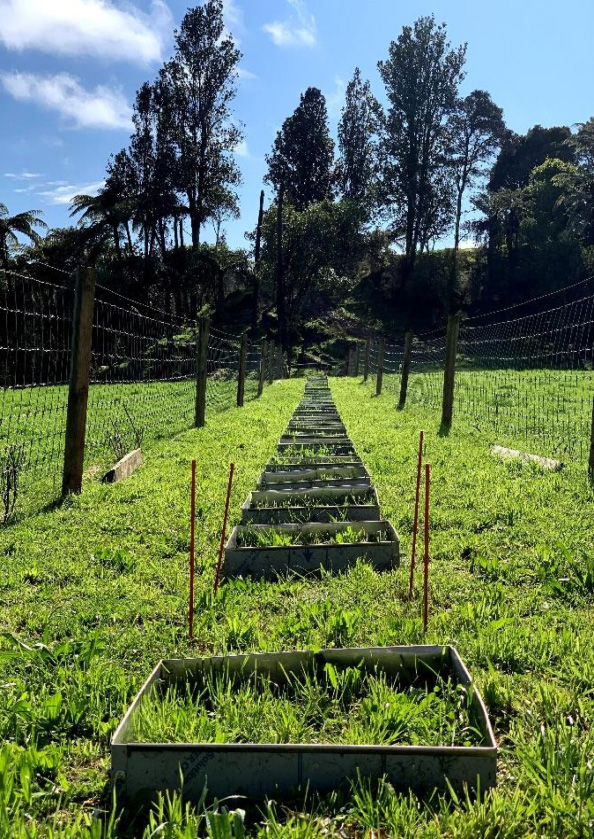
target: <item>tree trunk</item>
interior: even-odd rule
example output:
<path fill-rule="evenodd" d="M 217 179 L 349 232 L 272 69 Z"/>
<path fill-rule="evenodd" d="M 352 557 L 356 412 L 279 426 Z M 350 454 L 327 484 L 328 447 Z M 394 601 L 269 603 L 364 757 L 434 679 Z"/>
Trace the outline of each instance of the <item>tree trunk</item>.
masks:
<path fill-rule="evenodd" d="M 116 253 L 117 260 L 120 264 L 122 261 L 122 257 L 121 246 L 118 227 L 117 223 L 112 223 L 112 229 L 114 238 L 114 242 Z"/>
<path fill-rule="evenodd" d="M 255 334 L 258 323 L 260 288 L 259 267 L 261 244 L 261 238 L 265 192 L 261 189 L 256 235 L 254 259 L 253 292 L 252 325 L 252 329 Z"/>
<path fill-rule="evenodd" d="M 158 222 L 158 229 L 159 243 L 161 250 L 162 258 L 164 262 L 166 255 L 166 253 L 165 223 L 161 217 Z"/>
<path fill-rule="evenodd" d="M 459 188 L 456 203 L 456 209 L 453 252 L 448 305 L 450 314 L 454 314 L 457 307 L 458 299 L 459 282 L 458 271 L 458 257 L 460 238 L 460 233 L 462 209 L 463 188 Z"/>
<path fill-rule="evenodd" d="M 128 245 L 130 253 L 130 255 L 133 255 L 134 251 L 133 243 L 131 233 L 129 220 L 126 220 L 125 225 L 127 240 Z"/>
<path fill-rule="evenodd" d="M 282 350 L 286 352 L 288 349 L 288 334 L 286 316 L 285 285 L 284 278 L 283 247 L 283 217 L 284 187 L 282 184 L 279 189 L 277 201 L 277 245 L 276 278 L 277 318 L 278 318 L 279 336 Z"/>

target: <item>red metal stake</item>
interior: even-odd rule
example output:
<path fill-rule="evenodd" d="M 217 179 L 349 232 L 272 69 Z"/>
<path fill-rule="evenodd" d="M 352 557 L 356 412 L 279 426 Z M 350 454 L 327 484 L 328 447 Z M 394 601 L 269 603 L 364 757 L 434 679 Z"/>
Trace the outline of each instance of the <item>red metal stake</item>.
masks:
<path fill-rule="evenodd" d="M 418 519 L 420 495 L 421 473 L 422 466 L 423 444 L 424 432 L 420 430 L 419 441 L 419 445 L 417 469 L 416 488 L 414 516 L 412 548 L 410 572 L 409 591 L 409 601 L 413 598 L 414 579 L 416 552 L 416 548 L 418 529 Z"/>
<path fill-rule="evenodd" d="M 428 607 L 429 561 L 429 519 L 430 497 L 430 464 L 425 464 L 425 505 L 424 528 L 424 604 L 423 617 L 424 631 L 427 631 L 428 619 Z"/>
<path fill-rule="evenodd" d="M 226 535 L 226 531 L 231 492 L 235 465 L 231 462 L 226 500 L 223 525 L 216 570 L 214 585 L 214 595 L 216 596 L 220 580 L 221 567 Z"/>
<path fill-rule="evenodd" d="M 190 534 L 190 578 L 189 599 L 188 614 L 189 638 L 193 639 L 194 603 L 194 586 L 195 564 L 195 516 L 196 494 L 196 460 L 194 459 L 191 464 L 191 511 Z"/>

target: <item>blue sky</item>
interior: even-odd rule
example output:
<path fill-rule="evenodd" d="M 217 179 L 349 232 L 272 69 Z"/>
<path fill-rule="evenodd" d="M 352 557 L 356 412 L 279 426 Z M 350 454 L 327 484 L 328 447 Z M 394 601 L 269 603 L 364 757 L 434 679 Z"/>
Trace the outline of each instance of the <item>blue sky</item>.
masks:
<path fill-rule="evenodd" d="M 232 246 L 244 246 L 244 231 L 254 225 L 265 166 L 264 156 L 270 149 L 277 129 L 298 104 L 300 94 L 309 84 L 319 87 L 327 97 L 332 129 L 335 133 L 346 84 L 357 64 L 381 101 L 384 95 L 376 63 L 387 56 L 390 41 L 396 39 L 402 26 L 429 12 L 447 24 L 451 43 L 468 42 L 465 89 L 485 88 L 502 108 L 509 128 L 522 133 L 538 122 L 543 125 L 574 124 L 594 116 L 594 0 L 567 0 L 562 5 L 545 0 L 499 0 L 489 4 L 474 0 L 257 0 L 225 0 L 226 21 L 244 53 L 235 115 L 245 123 L 245 142 L 237 152 L 244 182 L 240 192 L 242 218 L 227 225 L 227 239 Z M 27 209 L 41 209 L 49 226 L 68 224 L 68 204 L 73 193 L 95 191 L 101 184 L 108 156 L 127 144 L 131 107 L 136 90 L 144 80 L 152 80 L 160 64 L 172 51 L 172 34 L 190 3 L 171 0 L 0 0 L 0 199 L 12 213 Z"/>

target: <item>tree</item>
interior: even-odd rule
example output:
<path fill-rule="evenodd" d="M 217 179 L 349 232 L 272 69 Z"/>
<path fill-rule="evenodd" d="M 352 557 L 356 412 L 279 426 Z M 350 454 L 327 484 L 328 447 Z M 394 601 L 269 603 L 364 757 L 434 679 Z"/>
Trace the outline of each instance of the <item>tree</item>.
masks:
<path fill-rule="evenodd" d="M 246 252 L 242 250 L 231 250 L 223 237 L 216 245 L 203 243 L 197 252 L 193 252 L 192 259 L 195 271 L 201 281 L 201 287 L 208 290 L 211 299 L 215 305 L 215 311 L 218 316 L 222 315 L 225 301 L 225 280 L 232 279 L 245 278 L 248 274 L 248 260 Z"/>
<path fill-rule="evenodd" d="M 119 192 L 111 185 L 106 184 L 95 196 L 83 194 L 74 196 L 70 208 L 70 216 L 80 215 L 78 223 L 81 230 L 82 237 L 88 245 L 91 252 L 95 257 L 100 254 L 105 244 L 109 239 L 113 239 L 117 259 L 121 264 L 123 255 L 121 245 L 120 230 L 121 226 L 127 218 L 127 210 Z"/>
<path fill-rule="evenodd" d="M 266 181 L 272 184 L 278 194 L 281 184 L 284 188 L 284 199 L 300 212 L 312 204 L 323 200 L 330 195 L 334 145 L 329 132 L 327 111 L 325 98 L 319 89 L 310 86 L 301 96 L 300 103 L 292 115 L 285 120 L 281 129 L 277 134 L 271 154 L 265 157 L 269 168 Z"/>
<path fill-rule="evenodd" d="M 568 138 L 566 142 L 574 157 L 576 164 L 567 166 L 564 171 L 558 173 L 555 178 L 555 183 L 563 189 L 563 194 L 560 199 L 568 213 L 570 226 L 582 239 L 585 246 L 594 246 L 594 116 L 586 122 L 579 124 L 577 133 Z"/>
<path fill-rule="evenodd" d="M 260 295 L 260 268 L 261 246 L 262 226 L 263 222 L 265 193 L 263 188 L 260 193 L 258 217 L 255 235 L 254 256 L 253 283 L 252 325 L 252 330 L 255 335 L 257 329 L 258 322 Z"/>
<path fill-rule="evenodd" d="M 561 126 L 545 128 L 537 124 L 524 135 L 506 133 L 499 153 L 491 171 L 486 193 L 477 197 L 473 203 L 485 216 L 472 224 L 478 235 L 486 235 L 488 246 L 488 284 L 494 294 L 496 289 L 508 288 L 515 289 L 520 281 L 519 273 L 521 250 L 525 244 L 522 230 L 524 219 L 530 216 L 530 202 L 525 191 L 530 184 L 533 171 L 549 158 L 572 164 L 575 154 L 568 143 L 572 133 L 567 127 Z M 532 238 L 532 248 L 537 246 Z"/>
<path fill-rule="evenodd" d="M 217 206 L 217 198 L 226 190 L 233 190 L 241 181 L 240 173 L 233 157 L 233 152 L 242 138 L 241 128 L 233 121 L 231 104 L 236 94 L 237 66 L 241 56 L 230 35 L 225 33 L 222 0 L 207 0 L 204 4 L 188 11 L 175 37 L 176 49 L 173 59 L 162 69 L 161 82 L 171 99 L 173 125 L 172 132 L 177 164 L 177 187 L 185 196 L 191 225 L 193 249 L 199 248 L 201 228 Z"/>
<path fill-rule="evenodd" d="M 362 80 L 359 68 L 355 68 L 353 77 L 347 86 L 345 101 L 338 127 L 338 142 L 340 155 L 336 168 L 336 181 L 342 197 L 362 202 L 368 206 L 373 203 L 376 192 L 376 183 L 378 172 L 378 138 L 382 117 L 381 107 L 373 95 L 368 81 Z"/>
<path fill-rule="evenodd" d="M 506 300 L 522 300 L 557 289 L 578 278 L 583 267 L 579 236 L 570 224 L 567 203 L 571 201 L 570 185 L 577 166 L 555 158 L 548 158 L 533 169 L 526 186 L 514 189 L 500 189 L 494 193 L 484 192 L 475 202 L 487 218 L 490 245 L 493 249 L 490 258 L 494 268 L 500 267 L 489 277 L 490 293 Z"/>
<path fill-rule="evenodd" d="M 6 267 L 8 266 L 9 246 L 19 246 L 18 234 L 24 236 L 34 243 L 38 243 L 41 238 L 35 227 L 46 230 L 48 225 L 41 219 L 41 211 L 35 210 L 26 211 L 10 216 L 6 205 L 0 202 L 0 264 Z"/>
<path fill-rule="evenodd" d="M 294 333 L 305 313 L 319 315 L 322 294 L 337 300 L 337 294 L 348 281 L 346 277 L 354 273 L 364 249 L 364 236 L 361 232 L 364 210 L 358 202 L 346 200 L 337 202 L 327 199 L 314 204 L 299 212 L 291 204 L 275 202 L 263 216 L 261 262 L 263 286 L 274 289 L 278 316 L 280 308 L 279 335 L 286 329 L 285 346 L 289 345 L 290 333 Z"/>
<path fill-rule="evenodd" d="M 463 78 L 466 45 L 451 50 L 447 37 L 445 24 L 437 25 L 433 16 L 419 18 L 412 27 L 406 26 L 397 40 L 390 44 L 388 59 L 378 64 L 389 102 L 384 139 L 384 158 L 382 162 L 382 182 L 383 200 L 388 216 L 392 219 L 397 236 L 403 241 L 404 255 L 403 285 L 413 272 L 417 250 L 421 243 L 426 247 L 430 239 L 442 233 L 447 215 L 442 209 L 452 199 L 445 172 L 446 166 L 446 123 L 456 104 L 458 87 Z"/>
<path fill-rule="evenodd" d="M 558 159 L 567 162 L 573 162 L 573 152 L 567 142 L 571 136 L 570 129 L 564 126 L 546 128 L 536 125 L 524 135 L 517 135 L 510 132 L 506 137 L 491 173 L 488 186 L 489 192 L 495 192 L 501 189 L 510 190 L 522 188 L 528 185 L 533 169 L 543 163 L 547 157 Z"/>
<path fill-rule="evenodd" d="M 456 108 L 450 117 L 448 129 L 450 135 L 449 154 L 455 189 L 455 202 L 454 240 L 450 294 L 450 309 L 455 308 L 455 299 L 458 282 L 458 255 L 461 233 L 461 223 L 464 194 L 480 178 L 486 175 L 486 165 L 504 138 L 505 128 L 502 109 L 496 105 L 486 91 L 476 90 L 464 98 L 459 100 Z"/>

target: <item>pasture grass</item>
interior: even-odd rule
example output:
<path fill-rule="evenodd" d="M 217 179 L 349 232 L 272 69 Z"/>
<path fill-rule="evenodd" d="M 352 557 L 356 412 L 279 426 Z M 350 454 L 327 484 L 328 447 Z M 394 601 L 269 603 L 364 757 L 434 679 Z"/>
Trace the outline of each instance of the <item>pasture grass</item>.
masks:
<path fill-rule="evenodd" d="M 174 381 L 152 381 L 132 383 L 91 384 L 89 392 L 85 454 L 85 478 L 94 478 L 121 458 L 125 453 L 142 445 L 145 449 L 156 441 L 173 436 L 191 427 L 194 422 L 196 387 L 195 378 Z M 7 450 L 14 449 L 21 453 L 22 463 L 19 479 L 20 488 L 15 514 L 27 514 L 59 499 L 61 489 L 68 396 L 68 386 L 57 385 L 0 390 L 0 469 Z M 237 380 L 211 380 L 207 384 L 207 417 L 235 406 Z M 246 383 L 246 402 L 256 396 L 254 381 L 251 377 Z"/>
<path fill-rule="evenodd" d="M 481 745 L 483 741 L 482 733 L 473 726 L 470 694 L 464 686 L 442 678 L 418 678 L 413 684 L 389 677 L 384 672 L 368 673 L 357 667 L 338 668 L 327 663 L 323 672 L 288 673 L 286 683 L 280 683 L 262 675 L 247 676 L 227 672 L 210 674 L 167 687 L 164 691 L 154 691 L 141 704 L 133 719 L 131 741 L 157 743 L 312 743 L 316 744 L 459 746 Z"/>
<path fill-rule="evenodd" d="M 454 410 L 457 415 L 462 416 L 479 431 L 502 445 L 510 445 L 521 448 L 527 445 L 535 446 L 541 455 L 568 457 L 584 460 L 588 456 L 594 387 L 594 375 L 591 369 L 556 370 L 539 368 L 516 370 L 508 368 L 472 370 L 464 367 L 464 358 L 458 358 L 455 382 Z M 412 374 L 409 384 L 409 402 L 441 409 L 443 375 L 441 371 Z M 389 374 L 383 378 L 385 390 L 399 393 L 400 375 Z"/>
<path fill-rule="evenodd" d="M 52 510 L 14 522 L 0 532 L 0 623 L 0 836 L 99 839 L 167 837 L 376 837 L 380 836 L 521 839 L 586 837 L 594 833 L 594 646 L 592 640 L 594 581 L 594 494 L 583 463 L 570 460 L 560 473 L 543 472 L 534 464 L 490 457 L 491 439 L 459 415 L 448 435 L 439 431 L 439 413 L 416 402 L 397 412 L 393 391 L 377 398 L 355 379 L 335 379 L 331 388 L 345 425 L 378 490 L 384 516 L 394 524 L 402 539 L 403 565 L 391 573 L 377 573 L 363 562 L 344 575 L 270 583 L 238 580 L 223 585 L 214 600 L 212 582 L 229 462 L 237 463 L 231 526 L 239 521 L 239 507 L 272 454 L 302 392 L 303 381 L 278 382 L 244 408 L 212 417 L 207 427 L 154 443 L 143 467 L 126 482 L 106 487 L 89 479 L 83 494 Z M 161 800 L 149 814 L 120 812 L 108 786 L 109 738 L 135 693 L 159 658 L 263 650 L 420 643 L 455 644 L 474 677 L 487 704 L 501 748 L 497 789 L 477 801 L 435 797 L 426 802 L 362 780 L 325 798 L 310 795 L 283 805 L 271 801 L 246 814 L 225 812 L 224 803 L 187 809 L 177 797 Z M 432 463 L 430 614 L 428 633 L 423 633 L 418 579 L 412 603 L 407 596 L 418 430 L 425 429 L 426 459 Z M 198 459 L 197 548 L 199 561 L 194 645 L 187 641 L 186 615 L 189 532 L 189 460 Z"/>

